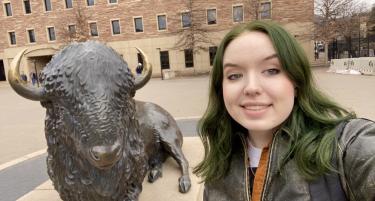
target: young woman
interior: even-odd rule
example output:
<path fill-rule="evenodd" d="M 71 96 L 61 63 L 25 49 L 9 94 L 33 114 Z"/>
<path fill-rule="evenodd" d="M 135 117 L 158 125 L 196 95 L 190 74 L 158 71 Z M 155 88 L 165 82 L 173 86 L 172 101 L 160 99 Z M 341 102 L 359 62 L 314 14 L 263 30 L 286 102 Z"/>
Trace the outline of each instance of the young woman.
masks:
<path fill-rule="evenodd" d="M 303 51 L 294 38 L 280 26 L 271 22 L 256 21 L 245 25 L 237 26 L 225 36 L 217 51 L 211 76 L 208 108 L 200 122 L 199 131 L 205 150 L 204 160 L 193 171 L 205 181 L 204 201 L 240 201 L 244 200 L 261 201 L 338 201 L 344 200 L 371 201 L 375 200 L 375 123 L 369 120 L 355 118 L 355 114 L 343 109 L 320 92 L 316 87 L 313 81 L 309 63 Z"/>

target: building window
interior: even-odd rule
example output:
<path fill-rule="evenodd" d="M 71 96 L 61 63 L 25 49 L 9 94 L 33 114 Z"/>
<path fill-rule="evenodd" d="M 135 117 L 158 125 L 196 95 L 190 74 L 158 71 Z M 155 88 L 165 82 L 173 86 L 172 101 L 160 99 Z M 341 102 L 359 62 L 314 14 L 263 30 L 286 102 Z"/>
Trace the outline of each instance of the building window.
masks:
<path fill-rule="evenodd" d="M 36 41 L 35 37 L 35 33 L 33 29 L 29 29 L 31 30 L 27 30 L 28 34 L 29 43 L 35 43 Z"/>
<path fill-rule="evenodd" d="M 16 37 L 15 32 L 9 32 L 9 36 L 10 44 L 12 45 L 16 45 Z"/>
<path fill-rule="evenodd" d="M 216 9 L 207 9 L 207 24 L 210 25 L 218 23 L 216 21 Z"/>
<path fill-rule="evenodd" d="M 243 6 L 241 5 L 237 6 L 233 6 L 233 22 L 243 22 L 244 19 Z"/>
<path fill-rule="evenodd" d="M 184 28 L 191 27 L 191 13 L 189 12 L 185 12 L 183 13 L 182 14 L 182 27 Z"/>
<path fill-rule="evenodd" d="M 90 24 L 89 22 L 90 34 L 90 35 L 95 37 L 99 35 L 98 34 L 97 23 L 95 22 L 91 22 Z"/>
<path fill-rule="evenodd" d="M 12 16 L 12 11 L 11 4 L 9 3 L 4 3 L 5 10 L 6 16 Z"/>
<path fill-rule="evenodd" d="M 87 0 L 87 6 L 93 6 L 95 2 L 94 0 Z"/>
<path fill-rule="evenodd" d="M 184 50 L 185 60 L 185 67 L 188 68 L 192 67 L 194 66 L 193 51 L 192 49 L 186 49 Z"/>
<path fill-rule="evenodd" d="M 271 2 L 264 2 L 262 3 L 261 4 L 260 11 L 260 15 L 261 19 L 271 19 Z"/>
<path fill-rule="evenodd" d="M 143 32 L 143 21 L 141 17 L 136 17 L 138 18 L 134 18 L 135 30 L 135 32 Z"/>
<path fill-rule="evenodd" d="M 55 31 L 54 27 L 48 27 L 47 29 L 48 33 L 48 37 L 49 41 L 55 41 L 56 39 Z"/>
<path fill-rule="evenodd" d="M 68 25 L 68 31 L 71 36 L 75 34 L 76 34 L 76 25 L 72 24 L 74 25 Z"/>
<path fill-rule="evenodd" d="M 158 30 L 166 30 L 167 26 L 166 21 L 166 15 L 159 15 L 157 16 L 158 24 Z"/>
<path fill-rule="evenodd" d="M 119 34 L 121 33 L 120 28 L 120 24 L 119 20 L 113 20 L 111 21 L 112 29 L 112 34 L 115 35 Z"/>
<path fill-rule="evenodd" d="M 65 7 L 68 8 L 73 8 L 72 0 L 65 0 Z"/>
<path fill-rule="evenodd" d="M 51 11 L 52 10 L 51 1 L 49 0 L 44 0 L 45 10 L 46 11 Z"/>
<path fill-rule="evenodd" d="M 117 0 L 109 0 L 109 2 L 108 0 L 109 4 L 116 4 L 117 2 Z"/>
<path fill-rule="evenodd" d="M 31 12 L 31 7 L 30 0 L 25 0 L 23 1 L 24 5 L 25 14 L 30 14 Z"/>
<path fill-rule="evenodd" d="M 160 55 L 161 69 L 170 69 L 169 60 L 169 52 L 167 51 L 160 51 Z"/>
<path fill-rule="evenodd" d="M 217 47 L 215 46 L 211 47 L 209 47 L 209 52 L 210 66 L 214 65 L 213 64 L 214 59 L 217 51 Z"/>

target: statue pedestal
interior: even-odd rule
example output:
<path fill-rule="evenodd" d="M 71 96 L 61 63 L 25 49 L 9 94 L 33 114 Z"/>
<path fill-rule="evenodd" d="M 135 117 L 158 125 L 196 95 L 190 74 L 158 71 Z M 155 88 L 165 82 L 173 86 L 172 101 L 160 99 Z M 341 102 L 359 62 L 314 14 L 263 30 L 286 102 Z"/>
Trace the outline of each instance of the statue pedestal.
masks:
<path fill-rule="evenodd" d="M 178 190 L 178 179 L 181 174 L 177 163 L 170 157 L 166 161 L 163 166 L 163 176 L 153 183 L 147 183 L 147 177 L 143 183 L 143 190 L 139 198 L 139 201 L 149 201 L 153 200 L 158 201 L 201 201 L 203 193 L 203 184 L 198 182 L 201 181 L 191 172 L 193 167 L 197 165 L 202 160 L 204 153 L 203 146 L 199 137 L 184 137 L 183 147 L 182 149 L 190 165 L 190 174 L 192 186 L 189 192 L 185 194 L 180 193 Z M 58 194 L 54 189 L 50 180 L 47 181 L 35 189 L 18 200 L 19 201 L 61 201 Z"/>

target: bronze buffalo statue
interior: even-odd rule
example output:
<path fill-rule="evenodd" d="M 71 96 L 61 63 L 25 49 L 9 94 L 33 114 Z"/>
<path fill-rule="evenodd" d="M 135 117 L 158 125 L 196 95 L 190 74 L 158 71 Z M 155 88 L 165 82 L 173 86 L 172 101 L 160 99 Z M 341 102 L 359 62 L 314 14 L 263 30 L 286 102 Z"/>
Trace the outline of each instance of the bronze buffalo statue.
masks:
<path fill-rule="evenodd" d="M 162 175 L 162 164 L 168 156 L 172 156 L 180 166 L 182 175 L 179 179 L 179 191 L 185 193 L 190 189 L 191 183 L 188 170 L 188 163 L 181 150 L 182 142 L 182 135 L 173 117 L 158 105 L 134 100 L 135 92 L 146 84 L 151 78 L 152 68 L 143 52 L 139 49 L 145 64 L 143 74 L 135 78 L 132 74 L 126 62 L 111 48 L 97 42 L 73 43 L 59 51 L 46 66 L 41 74 L 41 88 L 36 88 L 23 84 L 20 79 L 19 68 L 21 59 L 27 50 L 23 50 L 13 59 L 9 73 L 9 81 L 14 90 L 23 97 L 40 102 L 46 108 L 45 133 L 48 146 L 48 155 L 47 159 L 48 173 L 61 198 L 66 201 L 136 201 L 142 189 L 142 183 L 148 170 L 148 181 L 152 182 Z"/>

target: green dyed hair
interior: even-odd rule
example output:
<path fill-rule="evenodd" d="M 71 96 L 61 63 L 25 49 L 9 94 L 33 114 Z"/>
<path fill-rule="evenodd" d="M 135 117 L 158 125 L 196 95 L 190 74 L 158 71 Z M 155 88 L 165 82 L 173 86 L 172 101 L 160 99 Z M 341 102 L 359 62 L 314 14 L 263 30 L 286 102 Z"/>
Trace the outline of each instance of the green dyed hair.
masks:
<path fill-rule="evenodd" d="M 212 182 L 225 176 L 228 170 L 234 146 L 234 132 L 246 132 L 246 129 L 233 120 L 228 113 L 224 104 L 222 89 L 223 73 L 223 56 L 226 48 L 230 42 L 245 32 L 254 31 L 262 32 L 268 35 L 271 40 L 283 69 L 296 88 L 297 92 L 297 96 L 291 113 L 285 122 L 281 125 L 281 130 L 288 135 L 291 141 L 291 145 L 288 149 L 287 153 L 283 158 L 280 168 L 293 158 L 296 162 L 300 173 L 307 179 L 312 179 L 329 171 L 334 169 L 330 163 L 333 152 L 333 148 L 336 144 L 335 135 L 335 126 L 342 121 L 355 117 L 355 114 L 344 109 L 330 99 L 318 90 L 313 80 L 309 62 L 303 50 L 293 36 L 279 25 L 273 22 L 258 21 L 254 21 L 247 24 L 236 26 L 225 36 L 217 50 L 210 79 L 208 108 L 199 123 L 198 128 L 198 132 L 203 142 L 205 153 L 204 158 L 194 169 L 194 173 L 202 177 L 204 182 Z"/>

